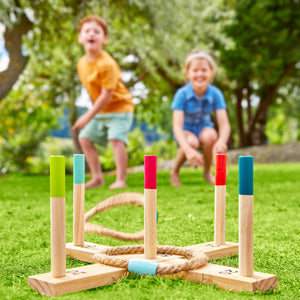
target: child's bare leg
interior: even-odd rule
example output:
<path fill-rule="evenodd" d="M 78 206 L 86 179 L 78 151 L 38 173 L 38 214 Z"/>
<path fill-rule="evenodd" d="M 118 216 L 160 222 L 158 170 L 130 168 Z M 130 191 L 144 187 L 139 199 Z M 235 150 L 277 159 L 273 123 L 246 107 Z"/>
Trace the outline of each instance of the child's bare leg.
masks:
<path fill-rule="evenodd" d="M 182 165 L 186 160 L 186 158 L 182 148 L 179 148 L 177 153 L 173 167 L 170 174 L 170 181 L 172 186 L 177 188 L 181 188 L 182 186 L 180 182 L 179 173 L 180 168 Z M 192 132 L 186 131 L 185 130 L 185 134 L 187 141 L 192 148 L 198 149 L 199 147 L 199 143 L 198 139 Z"/>
<path fill-rule="evenodd" d="M 97 151 L 92 141 L 89 140 L 84 138 L 79 138 L 79 141 L 83 151 L 90 170 L 92 175 L 92 179 L 85 184 L 85 188 L 88 189 L 99 187 L 104 185 L 104 178 L 102 173 L 101 166 L 99 160 Z"/>
<path fill-rule="evenodd" d="M 215 178 L 212 173 L 211 171 L 211 167 L 213 159 L 213 156 L 212 149 L 217 139 L 217 133 L 215 129 L 210 127 L 205 127 L 200 134 L 200 143 L 203 150 L 204 160 L 204 177 L 206 181 L 210 184 L 215 184 Z"/>
<path fill-rule="evenodd" d="M 128 185 L 126 183 L 127 171 L 127 167 L 128 157 L 125 144 L 123 141 L 117 140 L 110 140 L 111 145 L 113 149 L 116 166 L 116 171 L 117 173 L 115 182 L 109 186 L 109 189 L 115 189 L 124 188 Z"/>
<path fill-rule="evenodd" d="M 181 148 L 179 148 L 177 153 L 173 167 L 170 174 L 170 181 L 172 186 L 177 188 L 181 188 L 182 186 L 180 182 L 179 173 L 180 168 L 182 165 L 186 160 L 185 154 Z"/>

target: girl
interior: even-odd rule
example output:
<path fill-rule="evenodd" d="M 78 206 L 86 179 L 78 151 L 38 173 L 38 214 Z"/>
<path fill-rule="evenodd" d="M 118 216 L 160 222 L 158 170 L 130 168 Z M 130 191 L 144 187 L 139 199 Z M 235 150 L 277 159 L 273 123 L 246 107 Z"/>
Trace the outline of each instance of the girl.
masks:
<path fill-rule="evenodd" d="M 223 153 L 227 151 L 227 144 L 230 134 L 230 125 L 226 109 L 227 108 L 223 94 L 217 87 L 211 84 L 215 74 L 215 64 L 211 56 L 204 52 L 194 51 L 187 56 L 185 64 L 185 74 L 188 81 L 186 85 L 179 89 L 175 95 L 171 107 L 173 111 L 173 131 L 179 147 L 173 168 L 172 167 L 170 179 L 172 186 L 179 188 L 181 187 L 179 176 L 179 171 L 182 164 L 187 160 L 195 167 L 204 165 L 204 177 L 207 182 L 211 184 L 215 184 L 215 178 L 211 172 L 211 168 L 213 157 L 216 153 Z M 217 132 L 211 119 L 211 115 L 214 110 L 216 114 L 216 119 L 218 126 L 218 132 Z M 200 147 L 203 151 L 203 155 L 197 151 Z"/>

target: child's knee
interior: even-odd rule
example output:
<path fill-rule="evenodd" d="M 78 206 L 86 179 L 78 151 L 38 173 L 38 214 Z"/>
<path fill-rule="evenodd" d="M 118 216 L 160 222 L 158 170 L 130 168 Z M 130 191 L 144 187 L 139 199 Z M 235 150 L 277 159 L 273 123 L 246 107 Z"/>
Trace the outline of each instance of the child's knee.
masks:
<path fill-rule="evenodd" d="M 85 138 L 80 138 L 77 140 L 79 140 L 79 144 L 80 144 L 82 148 L 83 146 L 83 148 L 90 145 L 92 142 L 89 140 Z"/>
<path fill-rule="evenodd" d="M 199 148 L 200 144 L 197 138 L 196 138 L 192 136 L 188 136 L 187 138 L 187 142 L 192 148 L 197 149 Z"/>
<path fill-rule="evenodd" d="M 207 144 L 212 145 L 217 141 L 218 137 L 216 130 L 212 128 L 211 128 L 207 130 L 206 131 L 201 133 L 200 136 L 200 140 L 201 144 Z"/>
<path fill-rule="evenodd" d="M 126 145 L 124 141 L 119 140 L 115 139 L 112 139 L 108 141 L 110 142 L 110 143 L 113 148 L 126 147 Z"/>

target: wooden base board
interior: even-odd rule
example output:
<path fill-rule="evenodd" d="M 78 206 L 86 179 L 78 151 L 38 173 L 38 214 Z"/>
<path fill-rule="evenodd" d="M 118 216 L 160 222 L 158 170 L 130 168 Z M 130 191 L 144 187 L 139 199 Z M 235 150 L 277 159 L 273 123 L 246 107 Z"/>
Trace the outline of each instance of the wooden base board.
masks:
<path fill-rule="evenodd" d="M 52 277 L 51 272 L 28 277 L 28 285 L 43 295 L 56 296 L 75 292 L 98 287 L 117 282 L 123 277 L 128 275 L 130 273 L 124 268 L 118 268 L 100 264 L 93 264 L 85 266 L 79 267 L 67 270 L 65 277 L 56 278 Z M 177 256 L 165 255 L 157 255 L 156 262 L 164 264 L 171 264 L 181 258 Z M 134 258 L 144 258 L 144 254 L 136 255 L 127 255 L 121 257 Z"/>
<path fill-rule="evenodd" d="M 99 264 L 93 264 L 86 266 L 80 267 L 67 270 L 67 276 L 59 278 L 53 278 L 50 273 L 32 276 L 28 277 L 28 284 L 43 295 L 55 296 L 107 285 L 116 282 L 128 274 L 127 270 L 123 268 L 117 268 Z M 208 264 L 200 269 L 181 272 L 177 274 L 165 275 L 173 278 L 180 277 L 187 280 L 209 285 L 212 284 L 216 285 L 221 289 L 231 290 L 235 292 L 245 291 L 249 292 L 260 291 L 264 292 L 268 290 L 273 289 L 277 286 L 277 276 L 263 273 L 255 272 L 252 277 L 241 277 L 237 268 L 212 264 Z M 175 264 L 182 260 L 182 257 L 169 255 L 157 255 L 156 261 L 161 264 Z M 138 257 L 143 258 L 143 254 L 138 255 L 124 255 L 128 258 Z"/>
<path fill-rule="evenodd" d="M 218 288 L 223 289 L 230 290 L 234 292 L 239 292 L 243 291 L 250 292 L 259 291 L 264 292 L 268 290 L 272 290 L 276 288 L 277 284 L 277 276 L 275 275 L 257 272 L 254 272 L 253 277 L 244 277 L 239 275 L 239 269 L 215 264 L 209 264 L 197 270 L 193 270 L 186 272 L 185 276 L 182 276 L 182 278 L 190 281 L 195 281 L 199 283 L 210 285 L 210 284 L 217 285 Z"/>
<path fill-rule="evenodd" d="M 238 254 L 238 243 L 225 242 L 225 245 L 218 246 L 213 243 L 215 242 L 208 242 L 210 243 L 205 243 L 184 247 L 187 248 L 192 248 L 201 251 L 205 253 L 209 259 L 216 259 L 224 257 L 233 256 Z M 67 257 L 78 259 L 86 262 L 95 263 L 92 257 L 95 253 L 101 249 L 106 248 L 107 246 L 86 242 L 85 241 L 84 247 L 74 246 L 73 243 L 66 243 L 66 251 Z"/>
<path fill-rule="evenodd" d="M 65 277 L 55 278 L 51 276 L 51 273 L 47 273 L 28 277 L 28 285 L 43 295 L 56 296 L 76 292 L 83 290 L 94 288 L 110 284 L 118 281 L 122 276 L 126 276 L 128 273 L 126 269 L 122 268 L 115 268 L 98 264 L 91 264 L 93 265 L 84 266 L 67 270 Z"/>
<path fill-rule="evenodd" d="M 186 248 L 190 248 L 204 252 L 207 255 L 208 259 L 216 259 L 224 257 L 228 257 L 236 255 L 238 255 L 239 251 L 239 244 L 237 243 L 229 242 L 225 242 L 225 245 L 217 245 L 213 242 L 208 242 L 206 243 L 198 244 L 185 247 Z"/>

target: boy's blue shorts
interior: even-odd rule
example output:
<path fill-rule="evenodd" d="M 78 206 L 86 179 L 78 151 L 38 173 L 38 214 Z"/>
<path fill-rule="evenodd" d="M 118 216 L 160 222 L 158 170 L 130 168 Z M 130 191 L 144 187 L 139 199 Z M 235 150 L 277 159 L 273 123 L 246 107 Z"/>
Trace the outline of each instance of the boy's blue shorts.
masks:
<path fill-rule="evenodd" d="M 81 130 L 79 134 L 79 138 L 85 138 L 102 146 L 106 146 L 108 141 L 113 139 L 123 141 L 127 146 L 128 142 L 127 135 L 132 125 L 133 119 L 133 113 L 106 113 L 104 114 L 98 114 Z"/>

